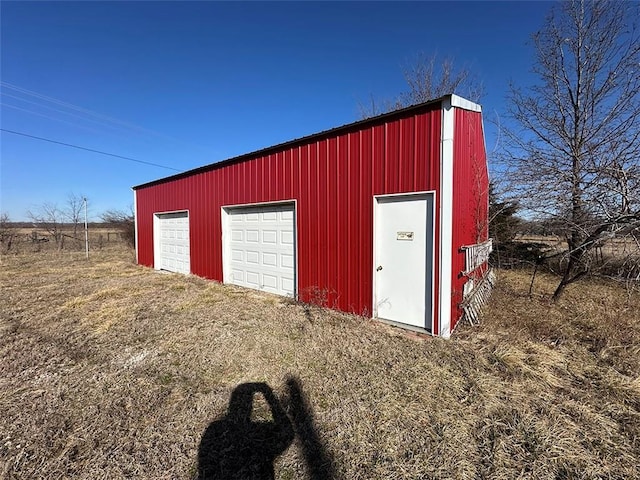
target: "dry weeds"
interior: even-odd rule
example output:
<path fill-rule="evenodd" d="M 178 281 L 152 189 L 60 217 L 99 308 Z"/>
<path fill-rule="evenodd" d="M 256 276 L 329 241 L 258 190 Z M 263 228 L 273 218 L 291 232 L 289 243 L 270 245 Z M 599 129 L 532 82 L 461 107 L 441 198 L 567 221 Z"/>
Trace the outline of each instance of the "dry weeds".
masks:
<path fill-rule="evenodd" d="M 129 250 L 106 248 L 85 261 L 80 253 L 32 253 L 3 257 L 0 274 L 0 476 L 7 478 L 193 478 L 197 470 L 198 445 L 207 425 L 225 414 L 232 390 L 243 382 L 266 382 L 287 406 L 286 377 L 297 378 L 308 400 L 320 445 L 335 468 L 334 477 L 348 479 L 480 478 L 640 479 L 640 299 L 611 283 L 585 283 L 568 290 L 560 304 L 548 302 L 555 282 L 544 274 L 536 279 L 536 297 L 529 298 L 526 272 L 499 272 L 499 282 L 480 327 L 458 329 L 451 341 L 415 338 L 376 322 L 297 304 L 277 297 L 174 274 L 163 274 L 134 265 Z M 320 478 L 322 470 L 313 469 L 303 451 L 311 432 L 298 430 L 296 441 L 275 463 L 276 478 Z M 263 401 L 253 411 L 257 419 L 270 417 Z"/>

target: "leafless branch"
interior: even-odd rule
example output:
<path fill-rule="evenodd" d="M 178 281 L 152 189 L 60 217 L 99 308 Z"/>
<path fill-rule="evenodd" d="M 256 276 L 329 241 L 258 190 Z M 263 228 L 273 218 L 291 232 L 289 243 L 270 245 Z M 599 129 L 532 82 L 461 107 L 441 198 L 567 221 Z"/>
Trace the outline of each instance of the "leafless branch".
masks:
<path fill-rule="evenodd" d="M 445 95 L 455 93 L 477 102 L 483 96 L 484 88 L 467 66 L 458 67 L 450 56 L 440 60 L 437 54 L 428 55 L 420 52 L 413 60 L 408 62 L 402 69 L 408 89 L 400 93 L 394 100 L 377 100 L 372 96 L 367 104 L 359 103 L 359 112 L 362 119 L 367 118 L 402 108 L 436 99 Z"/>
<path fill-rule="evenodd" d="M 640 226 L 640 37 L 638 33 L 639 5 L 631 2 L 572 0 L 557 4 L 542 29 L 532 36 L 536 54 L 533 71 L 538 77 L 538 83 L 525 89 L 511 87 L 509 116 L 517 127 L 502 130 L 508 146 L 502 160 L 511 166 L 516 184 L 512 192 L 529 212 L 553 219 L 560 225 L 567 241 L 567 262 L 554 297 L 558 299 L 566 286 L 594 270 L 589 253 L 606 239 Z"/>

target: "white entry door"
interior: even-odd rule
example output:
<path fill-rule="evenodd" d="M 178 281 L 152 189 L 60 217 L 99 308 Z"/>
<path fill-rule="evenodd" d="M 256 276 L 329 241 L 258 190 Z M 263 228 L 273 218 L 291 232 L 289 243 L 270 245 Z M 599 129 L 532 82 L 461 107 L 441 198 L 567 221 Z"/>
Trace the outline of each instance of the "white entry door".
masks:
<path fill-rule="evenodd" d="M 433 235 L 433 193 L 408 195 L 377 197 L 375 207 L 375 245 L 374 260 L 375 310 L 378 318 L 389 320 L 430 330 L 432 323 Z"/>
<path fill-rule="evenodd" d="M 189 218 L 187 212 L 175 212 L 177 213 L 156 214 L 154 221 L 154 236 L 155 240 L 154 245 L 154 263 L 156 269 L 165 270 L 173 272 L 188 274 L 190 273 Z"/>
<path fill-rule="evenodd" d="M 286 296 L 294 296 L 296 292 L 295 237 L 295 217 L 293 204 L 277 204 L 261 206 L 241 207 L 231 207 L 223 209 L 223 272 L 224 282 Z"/>

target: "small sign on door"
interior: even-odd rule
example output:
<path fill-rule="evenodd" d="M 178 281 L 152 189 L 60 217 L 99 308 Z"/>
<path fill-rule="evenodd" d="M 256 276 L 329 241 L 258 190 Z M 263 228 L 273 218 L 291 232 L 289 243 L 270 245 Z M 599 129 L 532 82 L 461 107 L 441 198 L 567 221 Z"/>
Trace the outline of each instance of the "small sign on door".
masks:
<path fill-rule="evenodd" d="M 413 241 L 414 237 L 414 232 L 410 231 L 398 231 L 397 234 L 397 240 L 409 241 Z"/>

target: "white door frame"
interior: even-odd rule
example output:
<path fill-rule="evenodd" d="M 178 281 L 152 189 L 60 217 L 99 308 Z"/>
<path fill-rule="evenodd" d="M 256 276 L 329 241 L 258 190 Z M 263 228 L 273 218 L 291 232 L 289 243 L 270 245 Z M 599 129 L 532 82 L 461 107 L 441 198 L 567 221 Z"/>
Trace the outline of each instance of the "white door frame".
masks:
<path fill-rule="evenodd" d="M 175 210 L 158 212 L 153 213 L 153 252 L 154 270 L 161 270 L 159 261 L 160 247 L 160 236 L 157 234 L 159 227 L 160 216 L 168 214 L 182 213 L 186 213 L 189 223 L 189 273 L 191 273 L 191 243 L 190 245 L 191 234 L 190 213 L 188 209 L 183 209 L 179 210 Z M 137 241 L 137 235 L 136 237 L 136 243 Z"/>
<path fill-rule="evenodd" d="M 296 199 L 278 201 L 225 205 L 221 206 L 221 238 L 223 275 L 222 284 L 227 283 L 227 276 L 230 271 L 230 258 L 227 258 L 226 247 L 226 243 L 227 239 L 225 226 L 227 225 L 230 211 L 235 210 L 240 210 L 244 208 L 278 206 L 289 205 L 293 206 L 294 247 L 294 298 L 297 299 L 299 290 L 298 286 L 298 227 L 297 214 L 298 208 Z"/>
<path fill-rule="evenodd" d="M 416 197 L 432 196 L 431 209 L 432 226 L 429 241 L 430 239 L 432 247 L 431 258 L 431 269 L 435 266 L 435 253 L 436 193 L 435 189 L 427 191 L 411 192 L 393 194 L 377 195 L 373 195 L 373 257 L 371 274 L 373 279 L 372 283 L 373 293 L 372 297 L 373 301 L 372 309 L 374 318 L 378 318 L 377 285 L 377 277 L 376 272 L 378 256 L 377 233 L 377 229 L 379 225 L 378 213 L 379 201 L 390 198 L 406 198 L 408 201 Z M 435 313 L 434 306 L 436 277 L 435 272 L 431 272 L 430 312 L 425 311 L 425 315 L 429 315 L 431 324 L 430 333 L 434 336 L 434 327 Z M 410 329 L 415 327 L 407 325 Z M 430 293 L 426 291 L 425 295 Z M 426 226 L 428 231 L 429 225 Z"/>

